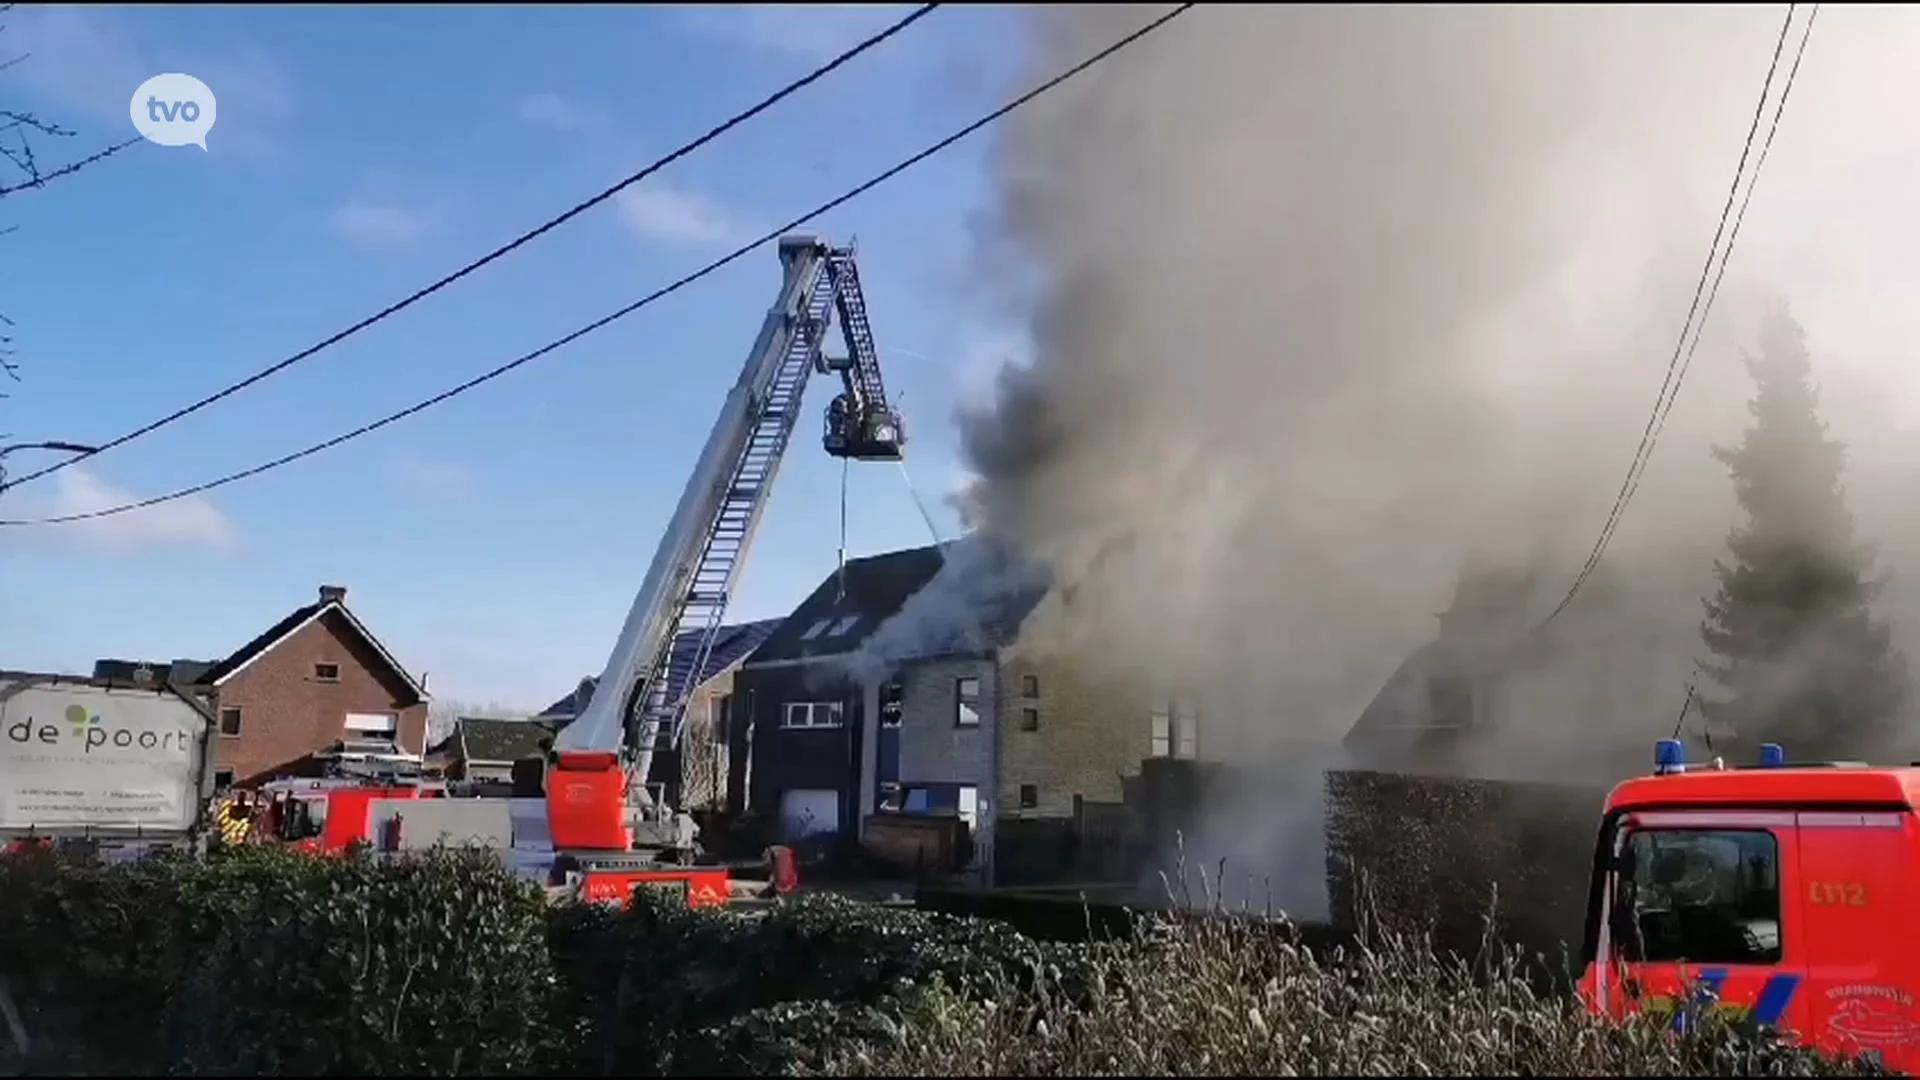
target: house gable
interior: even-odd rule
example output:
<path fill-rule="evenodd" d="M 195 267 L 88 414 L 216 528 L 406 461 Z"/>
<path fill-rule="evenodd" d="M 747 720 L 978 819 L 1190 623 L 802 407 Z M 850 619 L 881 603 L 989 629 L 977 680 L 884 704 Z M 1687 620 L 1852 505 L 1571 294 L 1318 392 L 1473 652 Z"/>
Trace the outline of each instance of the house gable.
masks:
<path fill-rule="evenodd" d="M 217 688 L 323 619 L 333 623 L 328 629 L 338 635 L 342 630 L 362 643 L 368 668 L 383 673 L 382 683 L 391 681 L 411 697 L 410 704 L 428 700 L 426 689 L 408 673 L 378 639 L 345 605 L 345 590 L 323 586 L 319 600 L 294 610 L 237 650 L 202 673 L 198 682 Z"/>

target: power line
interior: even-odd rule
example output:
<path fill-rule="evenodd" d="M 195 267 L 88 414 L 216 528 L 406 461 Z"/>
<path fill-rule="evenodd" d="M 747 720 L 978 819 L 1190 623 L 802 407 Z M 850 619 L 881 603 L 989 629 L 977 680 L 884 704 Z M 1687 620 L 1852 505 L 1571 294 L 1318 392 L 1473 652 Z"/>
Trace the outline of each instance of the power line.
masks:
<path fill-rule="evenodd" d="M 35 519 L 0 519 L 0 528 L 64 524 L 108 517 L 197 495 L 286 466 L 384 428 L 489 382 L 580 339 L 710 275 L 818 217 L 836 209 L 940 153 L 1090 69 L 1161 28 L 1194 7 L 1195 3 L 1182 4 L 1005 104 L 853 188 L 641 298 L 540 347 L 404 409 L 295 452 L 219 478 L 161 495 L 92 511 Z"/>
<path fill-rule="evenodd" d="M 1695 354 L 1760 175 L 1776 135 L 1802 61 L 1820 7 L 1815 4 L 1805 24 L 1795 57 L 1775 106 L 1773 117 L 1742 198 L 1741 184 L 1759 129 L 1798 5 L 1790 4 L 1782 25 L 1738 165 L 1687 316 L 1654 407 L 1612 509 L 1586 561 L 1565 595 L 1535 629 L 1542 629 L 1564 612 L 1573 602 L 1597 568 L 1638 487 Z M 1723 233 L 1727 242 L 1723 249 L 1720 243 Z"/>
<path fill-rule="evenodd" d="M 206 397 L 97 446 L 91 453 L 64 459 L 0 486 L 0 492 L 54 473 L 139 438 L 178 421 L 266 379 L 411 306 L 513 252 L 705 146 L 828 75 L 941 7 L 942 3 L 927 3 L 732 117 L 698 137 L 593 196 L 465 266 L 316 343 Z"/>

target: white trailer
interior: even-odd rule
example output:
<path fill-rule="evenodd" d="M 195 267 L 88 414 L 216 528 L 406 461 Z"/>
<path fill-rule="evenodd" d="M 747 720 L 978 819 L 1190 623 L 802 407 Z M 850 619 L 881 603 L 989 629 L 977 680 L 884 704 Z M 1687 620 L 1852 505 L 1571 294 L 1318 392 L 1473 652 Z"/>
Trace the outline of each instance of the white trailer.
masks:
<path fill-rule="evenodd" d="M 25 836 L 93 839 L 108 848 L 132 849 L 184 842 L 198 834 L 212 790 L 212 705 L 168 686 L 128 686 L 77 676 L 0 672 L 0 838 L 15 839 Z"/>

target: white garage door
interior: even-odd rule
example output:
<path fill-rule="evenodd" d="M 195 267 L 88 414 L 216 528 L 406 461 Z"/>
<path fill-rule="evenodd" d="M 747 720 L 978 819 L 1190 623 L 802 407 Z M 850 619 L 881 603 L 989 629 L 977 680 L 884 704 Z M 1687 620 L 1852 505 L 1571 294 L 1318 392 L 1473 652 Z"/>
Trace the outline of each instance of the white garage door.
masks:
<path fill-rule="evenodd" d="M 812 835 L 837 832 L 839 828 L 839 794 L 833 790 L 798 789 L 784 792 L 781 804 L 781 834 L 784 841 L 791 843 Z"/>

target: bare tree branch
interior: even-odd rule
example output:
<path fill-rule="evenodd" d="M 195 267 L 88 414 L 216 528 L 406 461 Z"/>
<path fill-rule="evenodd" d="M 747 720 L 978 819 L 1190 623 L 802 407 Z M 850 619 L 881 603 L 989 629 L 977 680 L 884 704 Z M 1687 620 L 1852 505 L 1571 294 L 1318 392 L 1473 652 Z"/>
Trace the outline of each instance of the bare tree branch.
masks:
<path fill-rule="evenodd" d="M 24 190 L 43 187 L 48 181 L 77 172 L 81 169 L 105 159 L 143 140 L 137 136 L 101 150 L 87 157 L 48 171 L 31 173 L 31 179 L 14 185 L 0 185 L 0 198 Z M 0 154 L 4 154 L 4 149 L 0 149 Z"/>
<path fill-rule="evenodd" d="M 37 141 L 74 138 L 76 132 L 26 111 L 0 108 L 0 162 L 12 167 L 21 178 L 10 184 L 0 184 L 0 198 L 29 189 L 42 188 L 51 180 L 70 175 L 114 155 L 141 140 L 132 138 L 54 168 L 44 168 L 36 151 Z M 11 382 L 20 382 L 12 320 L 0 314 L 0 376 Z M 23 52 L 0 61 L 0 72 L 6 71 L 28 58 L 31 53 Z M 14 3 L 0 3 L 0 34 L 7 28 L 3 17 L 13 11 Z M 16 230 L 17 225 L 0 226 L 0 237 Z M 0 400 L 8 396 L 0 393 Z"/>

